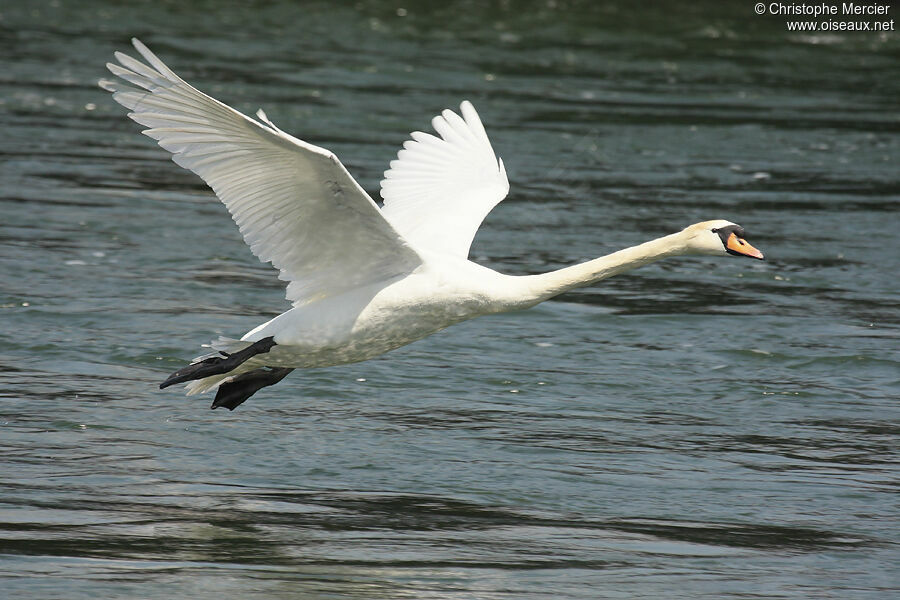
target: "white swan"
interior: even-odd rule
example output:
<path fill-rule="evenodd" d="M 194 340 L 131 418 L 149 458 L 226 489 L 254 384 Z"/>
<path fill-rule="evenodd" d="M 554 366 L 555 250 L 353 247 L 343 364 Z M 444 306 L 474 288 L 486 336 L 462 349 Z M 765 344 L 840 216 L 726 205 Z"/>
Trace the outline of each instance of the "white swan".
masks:
<path fill-rule="evenodd" d="M 329 366 L 366 360 L 427 336 L 453 324 L 482 315 L 527 308 L 566 291 L 666 257 L 689 254 L 746 256 L 762 259 L 764 255 L 744 241 L 741 227 L 719 219 L 692 225 L 679 232 L 587 262 L 541 275 L 508 276 L 467 260 L 469 246 L 483 218 L 507 194 L 509 186 L 502 161 L 497 159 L 474 107 L 463 101 L 460 115 L 446 109 L 431 122 L 440 137 L 414 131 L 382 180 L 383 210 L 378 207 L 331 152 L 295 138 L 277 128 L 260 110 L 258 122 L 206 95 L 182 80 L 137 39 L 131 40 L 148 65 L 117 51 L 118 64 L 107 64 L 110 72 L 136 87 L 101 79 L 100 85 L 131 111 L 128 116 L 149 129 L 142 131 L 172 153 L 174 162 L 202 177 L 225 204 L 254 254 L 278 268 L 294 307 L 236 340 L 221 338 L 211 344 L 216 353 L 202 357 L 170 376 L 160 387 L 188 381 L 189 395 L 219 387 L 212 407 L 235 408 L 256 391 L 281 379 L 294 368 Z"/>

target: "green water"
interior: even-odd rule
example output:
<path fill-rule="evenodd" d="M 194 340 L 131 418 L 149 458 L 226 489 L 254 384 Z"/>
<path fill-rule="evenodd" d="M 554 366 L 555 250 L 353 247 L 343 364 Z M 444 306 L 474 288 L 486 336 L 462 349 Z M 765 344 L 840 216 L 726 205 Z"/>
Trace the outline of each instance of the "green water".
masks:
<path fill-rule="evenodd" d="M 152 2 L 131 5 L 89 1 L 0 5 L 0 585 L 9 598 L 437 598 L 446 599 L 743 598 L 889 598 L 900 588 L 897 492 L 900 377 L 897 228 L 900 193 L 900 45 L 893 34 L 788 34 L 783 17 L 755 16 L 752 2 L 396 4 Z M 295 373 L 230 414 L 156 384 L 216 335 L 236 336 L 288 307 L 275 272 L 252 257 L 225 211 L 198 179 L 177 168 L 96 84 L 114 50 L 128 50 L 130 36 L 140 37 L 189 82 L 247 113 L 261 106 L 282 129 L 335 152 L 373 197 L 387 164 L 412 129 L 427 129 L 431 116 L 468 98 L 476 105 L 513 184 L 509 198 L 489 215 L 473 246 L 473 259 L 503 272 L 525 274 L 559 268 L 717 217 L 741 223 L 768 260 L 685 258 L 652 265 L 522 312 L 468 322 L 368 363 Z"/>

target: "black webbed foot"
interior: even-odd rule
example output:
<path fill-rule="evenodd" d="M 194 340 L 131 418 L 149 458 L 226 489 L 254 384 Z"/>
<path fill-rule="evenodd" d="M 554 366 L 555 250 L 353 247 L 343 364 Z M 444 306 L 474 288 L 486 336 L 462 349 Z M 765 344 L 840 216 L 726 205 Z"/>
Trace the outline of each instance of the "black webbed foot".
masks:
<path fill-rule="evenodd" d="M 160 389 L 179 383 L 200 379 L 214 375 L 227 373 L 255 355 L 268 352 L 276 344 L 272 336 L 257 341 L 241 351 L 230 354 L 220 352 L 225 356 L 219 357 L 211 357 L 189 365 L 171 374 L 164 382 L 159 385 Z"/>
<path fill-rule="evenodd" d="M 241 374 L 220 385 L 210 409 L 223 407 L 233 410 L 256 392 L 263 388 L 277 383 L 293 370 L 292 368 L 284 368 L 264 367 Z"/>

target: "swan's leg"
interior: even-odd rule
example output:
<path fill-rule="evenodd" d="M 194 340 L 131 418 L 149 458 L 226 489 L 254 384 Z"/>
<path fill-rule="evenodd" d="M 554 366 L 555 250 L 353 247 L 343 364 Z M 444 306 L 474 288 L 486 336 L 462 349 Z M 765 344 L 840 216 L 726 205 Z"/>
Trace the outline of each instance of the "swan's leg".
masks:
<path fill-rule="evenodd" d="M 222 383 L 219 387 L 215 398 L 211 406 L 212 410 L 223 406 L 232 411 L 256 392 L 263 388 L 277 383 L 293 370 L 292 368 L 284 368 L 264 367 L 244 373 Z"/>
<path fill-rule="evenodd" d="M 220 352 L 225 356 L 219 357 L 211 357 L 189 365 L 171 374 L 159 387 L 162 389 L 175 384 L 204 378 L 209 376 L 227 373 L 231 371 L 247 360 L 259 354 L 268 352 L 276 344 L 271 336 L 262 339 L 239 351 L 231 354 Z"/>

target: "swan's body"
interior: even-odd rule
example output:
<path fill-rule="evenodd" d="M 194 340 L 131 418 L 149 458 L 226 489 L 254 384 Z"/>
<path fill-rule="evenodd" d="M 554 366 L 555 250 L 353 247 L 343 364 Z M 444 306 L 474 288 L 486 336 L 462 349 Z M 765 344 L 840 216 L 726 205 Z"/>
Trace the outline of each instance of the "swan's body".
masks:
<path fill-rule="evenodd" d="M 131 109 L 130 118 L 151 128 L 143 131 L 173 153 L 174 162 L 202 176 L 228 208 L 254 254 L 278 268 L 294 307 L 235 340 L 222 338 L 211 344 L 218 354 L 202 357 L 173 375 L 163 385 L 187 381 L 189 394 L 220 387 L 214 406 L 234 408 L 254 392 L 283 378 L 291 368 L 329 366 L 366 360 L 429 335 L 455 323 L 483 315 L 527 308 L 561 293 L 665 257 L 690 254 L 763 256 L 743 240 L 741 227 L 724 220 L 701 222 L 676 233 L 575 266 L 540 275 L 508 276 L 467 260 L 469 246 L 484 216 L 507 195 L 509 187 L 503 163 L 496 158 L 478 115 L 468 101 L 461 104 L 461 117 L 448 109 L 432 121 L 441 138 L 415 131 L 382 181 L 383 210 L 378 208 L 332 153 L 287 135 L 272 124 L 260 110 L 258 122 L 203 94 L 182 80 L 136 39 L 132 42 L 150 66 L 116 52 L 120 65 L 108 64 L 110 71 L 138 88 L 100 81 L 119 103 Z"/>

